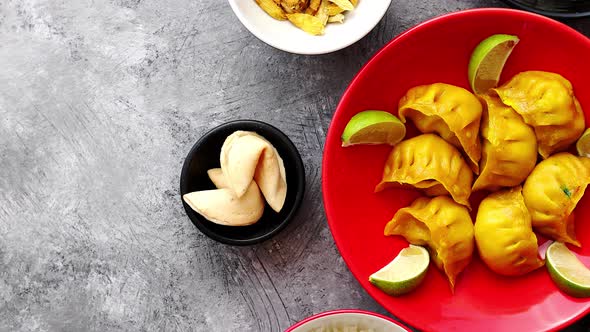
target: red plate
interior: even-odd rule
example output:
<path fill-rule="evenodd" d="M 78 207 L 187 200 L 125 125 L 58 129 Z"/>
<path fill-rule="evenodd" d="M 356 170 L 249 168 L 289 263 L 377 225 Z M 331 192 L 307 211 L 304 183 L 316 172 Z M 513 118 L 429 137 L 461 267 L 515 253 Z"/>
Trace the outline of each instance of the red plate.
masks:
<path fill-rule="evenodd" d="M 347 122 L 355 113 L 369 109 L 385 110 L 397 114 L 398 99 L 410 88 L 417 85 L 444 82 L 468 88 L 467 67 L 471 52 L 479 42 L 490 35 L 500 33 L 517 35 L 521 38 L 504 69 L 502 81 L 521 71 L 530 70 L 542 70 L 560 73 L 570 80 L 585 111 L 586 119 L 590 119 L 590 40 L 569 27 L 547 18 L 526 12 L 503 9 L 478 9 L 454 13 L 430 20 L 411 29 L 394 39 L 368 62 L 348 87 L 335 113 L 326 141 L 323 164 L 323 188 L 325 208 L 329 224 L 336 243 L 351 271 L 368 293 L 393 314 L 420 329 L 437 331 L 446 330 L 479 331 L 488 330 L 527 331 L 556 329 L 567 325 L 590 311 L 590 300 L 569 297 L 558 290 L 543 267 L 523 277 L 511 278 L 500 277 L 488 270 L 477 257 L 460 276 L 453 295 L 449 289 L 446 279 L 436 268 L 430 268 L 424 283 L 414 293 L 398 298 L 387 296 L 368 282 L 368 277 L 394 258 L 407 243 L 401 237 L 384 237 L 383 228 L 399 208 L 409 205 L 420 194 L 414 191 L 390 190 L 375 194 L 374 187 L 380 180 L 385 160 L 391 148 L 386 146 L 361 146 L 341 148 L 340 136 Z M 585 264 L 590 265 L 590 195 L 586 195 L 578 205 L 576 212 L 577 235 L 583 245 L 582 250 L 576 250 Z M 411 129 L 409 136 L 416 134 Z"/>

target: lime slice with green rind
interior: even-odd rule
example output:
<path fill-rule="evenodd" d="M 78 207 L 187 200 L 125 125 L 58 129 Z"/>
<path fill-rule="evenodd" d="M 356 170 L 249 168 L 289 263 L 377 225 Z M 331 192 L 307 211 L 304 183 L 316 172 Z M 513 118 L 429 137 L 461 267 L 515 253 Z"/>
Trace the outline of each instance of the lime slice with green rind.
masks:
<path fill-rule="evenodd" d="M 367 110 L 356 114 L 350 120 L 346 126 L 341 137 L 343 147 L 361 144 L 385 144 L 394 145 L 398 143 L 405 137 L 406 131 L 405 125 L 394 115 L 385 111 Z"/>
<path fill-rule="evenodd" d="M 552 279 L 563 292 L 575 297 L 590 297 L 590 270 L 568 249 L 566 245 L 560 242 L 555 242 L 548 247 L 546 254 L 546 265 Z"/>
<path fill-rule="evenodd" d="M 579 156 L 586 157 L 590 157 L 590 128 L 587 128 L 583 133 L 581 137 L 578 140 L 576 144 L 576 148 Z"/>
<path fill-rule="evenodd" d="M 517 36 L 502 34 L 495 34 L 485 39 L 478 44 L 474 50 L 471 57 L 468 68 L 468 77 L 471 88 L 477 94 L 482 94 L 487 92 L 488 90 L 497 86 L 502 70 L 507 60 L 513 49 L 520 40 Z"/>
<path fill-rule="evenodd" d="M 426 275 L 430 260 L 428 251 L 424 248 L 420 246 L 409 245 L 409 247 L 402 249 L 396 258 L 384 267 L 370 276 L 369 281 L 374 285 L 389 295 L 397 296 L 405 294 L 410 292 L 417 288 L 421 283 Z"/>

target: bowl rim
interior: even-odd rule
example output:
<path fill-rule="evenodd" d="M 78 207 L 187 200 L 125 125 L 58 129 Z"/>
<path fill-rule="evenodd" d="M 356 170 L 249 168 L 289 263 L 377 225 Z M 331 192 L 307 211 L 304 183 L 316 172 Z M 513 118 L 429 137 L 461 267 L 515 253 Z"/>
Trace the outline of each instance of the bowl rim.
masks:
<path fill-rule="evenodd" d="M 289 46 L 289 44 L 283 45 L 282 44 L 273 42 L 265 38 L 263 34 L 256 32 L 253 26 L 237 7 L 236 1 L 245 1 L 243 0 L 228 0 L 229 3 L 232 10 L 244 27 L 259 40 L 277 49 L 290 53 L 304 55 L 318 55 L 331 53 L 345 48 L 357 42 L 364 37 L 376 27 L 386 14 L 391 4 L 392 0 L 382 0 L 387 2 L 384 12 L 379 15 L 377 20 L 372 24 L 367 25 L 357 37 L 349 39 L 342 39 L 346 41 L 332 47 L 321 50 L 317 50 L 309 51 L 295 47 Z M 323 36 L 317 36 L 320 38 Z"/>
<path fill-rule="evenodd" d="M 534 13 L 551 17 L 555 18 L 568 19 L 573 19 L 586 17 L 590 16 L 590 10 L 581 12 L 562 12 L 546 10 L 536 8 L 520 2 L 513 0 L 504 0 L 502 1 L 511 6 L 523 9 Z"/>
<path fill-rule="evenodd" d="M 439 22 L 480 13 L 489 13 L 515 15 L 521 17 L 531 17 L 554 27 L 582 42 L 590 46 L 590 39 L 581 33 L 565 24 L 548 17 L 535 13 L 517 9 L 507 8 L 497 8 L 490 7 L 486 8 L 479 8 L 467 9 L 435 16 L 411 27 L 393 38 L 374 54 L 370 58 L 361 68 L 356 74 L 347 86 L 341 97 L 333 114 L 331 122 L 326 135 L 326 141 L 333 135 L 339 136 L 339 133 L 334 133 L 333 120 L 343 107 L 343 101 L 348 98 L 351 92 L 351 87 L 355 85 L 375 61 L 382 56 L 385 51 L 410 37 L 415 31 L 425 29 Z M 326 182 L 325 180 L 328 173 L 326 165 L 327 156 L 332 147 L 324 143 L 324 148 L 322 160 L 322 198 L 324 206 L 324 210 L 329 228 L 337 248 L 352 275 L 360 285 L 359 277 L 351 268 L 348 258 L 342 255 L 343 248 L 342 243 L 339 243 L 334 236 L 334 227 L 335 221 L 330 217 L 331 211 L 336 208 L 327 200 Z M 550 329 L 561 329 L 570 325 L 581 318 L 590 313 L 590 307 L 567 320 L 560 320 Z M 384 308 L 386 307 L 382 299 L 373 297 L 363 286 L 363 290 Z M 385 309 L 389 312 L 396 315 L 398 314 Z M 398 317 L 405 322 L 404 317 Z"/>
<path fill-rule="evenodd" d="M 273 237 L 286 227 L 296 214 L 300 207 L 305 193 L 305 168 L 300 154 L 295 145 L 286 134 L 274 126 L 258 120 L 246 119 L 239 119 L 226 122 L 212 128 L 203 134 L 191 148 L 184 159 L 183 166 L 181 171 L 179 192 L 180 200 L 190 221 L 204 234 L 210 238 L 221 243 L 229 245 L 244 246 L 260 243 Z M 259 126 L 271 131 L 283 141 L 289 150 L 293 153 L 295 165 L 295 169 L 297 169 L 297 174 L 293 175 L 297 177 L 297 190 L 294 201 L 293 206 L 287 215 L 282 219 L 277 227 L 262 235 L 248 239 L 233 239 L 213 231 L 203 225 L 203 222 L 210 222 L 195 211 L 193 212 L 205 220 L 194 220 L 189 212 L 193 211 L 182 198 L 184 189 L 189 181 L 188 173 L 191 162 L 195 157 L 198 149 L 202 146 L 207 137 L 220 130 L 235 126 L 243 126 L 244 124 L 249 125 Z"/>
<path fill-rule="evenodd" d="M 402 323 L 384 315 L 377 313 L 369 311 L 357 309 L 338 309 L 334 310 L 331 310 L 318 313 L 308 317 L 296 323 L 288 328 L 285 332 L 290 332 L 308 323 L 323 317 L 344 314 L 359 314 L 364 315 L 371 316 L 387 321 L 396 325 L 406 331 L 411 332 L 411 330 Z"/>

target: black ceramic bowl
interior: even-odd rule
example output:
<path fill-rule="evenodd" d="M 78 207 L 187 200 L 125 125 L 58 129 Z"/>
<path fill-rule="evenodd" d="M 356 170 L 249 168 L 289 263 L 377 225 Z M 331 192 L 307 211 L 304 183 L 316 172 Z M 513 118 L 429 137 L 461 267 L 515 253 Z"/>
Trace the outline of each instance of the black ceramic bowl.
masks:
<path fill-rule="evenodd" d="M 259 121 L 251 120 L 238 120 L 223 124 L 209 131 L 193 146 L 186 158 L 183 167 L 180 180 L 180 190 L 182 203 L 188 216 L 194 225 L 204 234 L 217 241 L 232 245 L 248 245 L 258 243 L 270 238 L 283 229 L 294 216 L 302 201 L 305 189 L 305 169 L 300 155 L 295 146 L 288 137 L 275 127 Z M 274 145 L 284 162 L 287 184 L 287 196 L 282 210 L 278 213 L 273 210 L 266 204 L 263 216 L 257 223 L 247 226 L 229 226 L 219 225 L 209 221 L 189 207 L 182 199 L 182 195 L 195 191 L 215 189 L 207 174 L 207 170 L 220 167 L 220 154 L 221 148 L 226 138 L 236 130 L 253 131 L 265 138 Z"/>
<path fill-rule="evenodd" d="M 590 0 L 503 0 L 511 5 L 543 15 L 558 18 L 570 18 L 590 16 Z"/>

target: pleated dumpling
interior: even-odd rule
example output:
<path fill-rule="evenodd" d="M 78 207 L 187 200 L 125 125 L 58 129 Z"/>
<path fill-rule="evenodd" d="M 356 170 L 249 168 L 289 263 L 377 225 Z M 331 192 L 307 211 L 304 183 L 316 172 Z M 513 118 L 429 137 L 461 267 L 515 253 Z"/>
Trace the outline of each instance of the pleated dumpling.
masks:
<path fill-rule="evenodd" d="M 501 187 L 511 187 L 520 185 L 534 168 L 537 160 L 537 141 L 533 129 L 523 122 L 522 117 L 509 106 L 504 105 L 496 95 L 480 95 L 484 108 L 481 127 L 482 143 L 482 158 L 480 166 L 480 174 L 473 186 L 473 191 L 484 189 L 496 190 Z"/>
<path fill-rule="evenodd" d="M 578 140 L 585 128 L 585 117 L 581 106 L 577 99 L 574 96 L 574 117 L 572 121 L 562 125 L 558 125 L 540 126 L 535 128 L 536 136 L 539 142 L 539 153 L 545 159 L 555 152 L 567 150 L 568 147 Z"/>
<path fill-rule="evenodd" d="M 255 180 L 270 207 L 274 210 L 278 212 L 282 209 L 286 198 L 287 185 L 284 164 L 282 159 L 272 144 L 261 136 L 253 132 L 243 131 L 237 131 L 226 138 L 221 150 L 220 159 L 221 167 L 225 180 L 239 198 L 246 192 L 251 181 Z"/>
<path fill-rule="evenodd" d="M 522 193 L 522 188 L 518 186 L 513 188 L 493 193 L 487 197 L 480 203 L 474 228 L 476 244 L 481 258 L 490 269 L 499 274 L 510 276 L 517 276 L 525 274 L 543 265 L 543 261 L 538 256 L 538 250 L 537 239 L 532 229 L 531 216 L 525 205 Z"/>
<path fill-rule="evenodd" d="M 469 199 L 473 177 L 473 173 L 457 149 L 435 134 L 424 134 L 401 142 L 394 147 L 387 160 L 384 168 L 382 180 L 376 187 L 376 191 L 380 191 L 389 187 L 402 187 L 411 186 L 423 190 L 428 196 L 450 195 L 458 203 L 469 207 Z"/>
<path fill-rule="evenodd" d="M 584 129 L 584 115 L 579 104 L 576 100 L 571 83 L 561 75 L 553 73 L 540 71 L 526 71 L 518 74 L 505 84 L 495 90 L 503 102 L 522 116 L 525 122 L 533 127 L 538 141 L 538 150 L 542 157 L 546 158 L 553 153 L 561 151 L 565 149 L 580 137 Z"/>
<path fill-rule="evenodd" d="M 402 121 L 406 123 L 406 118 L 410 118 L 418 129 L 423 133 L 437 133 L 444 139 L 456 147 L 463 150 L 467 156 L 469 165 L 475 173 L 479 174 L 479 162 L 481 154 L 481 147 L 479 137 L 480 120 L 482 113 L 482 106 L 475 95 L 463 88 L 443 83 L 436 83 L 428 85 L 417 86 L 409 90 L 399 101 L 399 116 Z"/>
<path fill-rule="evenodd" d="M 465 206 L 458 204 L 445 195 L 432 198 L 421 197 L 417 199 L 408 207 L 398 210 L 391 221 L 387 224 L 384 231 L 384 235 L 402 235 L 410 244 L 428 246 L 431 258 L 439 269 L 445 273 L 453 290 L 457 277 L 471 261 L 474 247 L 474 235 L 473 224 L 469 212 Z"/>
<path fill-rule="evenodd" d="M 554 155 L 539 163 L 531 173 L 525 182 L 523 189 L 524 201 L 531 215 L 533 228 L 541 234 L 557 241 L 570 243 L 577 246 L 581 245 L 576 239 L 574 219 L 574 210 L 578 202 L 582 197 L 587 186 L 590 182 L 590 158 L 579 157 L 563 152 Z"/>

